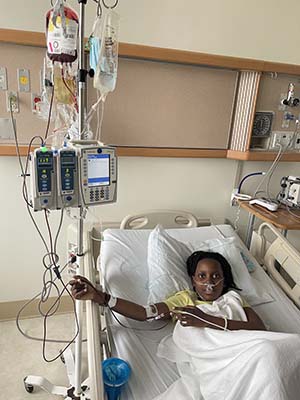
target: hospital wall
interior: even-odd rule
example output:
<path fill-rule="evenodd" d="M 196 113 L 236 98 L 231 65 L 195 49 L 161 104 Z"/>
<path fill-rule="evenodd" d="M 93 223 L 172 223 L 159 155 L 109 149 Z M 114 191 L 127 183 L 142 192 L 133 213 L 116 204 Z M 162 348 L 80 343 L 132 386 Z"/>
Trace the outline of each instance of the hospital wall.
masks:
<path fill-rule="evenodd" d="M 270 60 L 291 63 L 300 63 L 300 55 L 297 51 L 299 38 L 298 31 L 298 18 L 300 7 L 297 1 L 282 2 L 267 0 L 263 2 L 256 0 L 247 3 L 236 0 L 205 2 L 194 0 L 187 2 L 176 0 L 120 0 L 118 10 L 122 18 L 120 40 L 125 42 L 219 54 Z M 234 221 L 236 209 L 229 207 L 230 196 L 239 162 L 223 159 L 153 158 L 123 157 L 119 161 L 119 179 L 118 202 L 113 205 L 99 207 L 92 212 L 103 220 L 118 221 L 125 215 L 141 210 L 155 208 L 173 208 L 190 210 L 200 217 L 211 217 L 214 222 L 221 222 L 226 218 Z M 28 299 L 41 289 L 42 271 L 41 258 L 44 252 L 41 242 L 30 220 L 21 196 L 21 182 L 18 162 L 15 157 L 0 157 L 0 170 L 1 194 L 0 198 L 1 220 L 1 281 L 0 302 Z M 0 18 L 0 27 L 5 28 L 38 31 L 44 31 L 44 15 L 49 6 L 50 1 L 26 0 L 26 8 L 22 0 L 13 0 L 8 8 L 6 1 L 0 0 L 1 9 Z M 277 191 L 280 177 L 289 174 L 299 175 L 300 164 L 281 163 L 272 180 L 271 190 Z M 270 163 L 247 162 L 242 164 L 242 175 L 250 171 L 265 170 L 269 167 Z M 66 227 L 71 221 L 66 218 L 60 239 L 59 250 L 64 262 L 66 251 Z M 93 2 L 89 0 L 87 8 L 87 33 L 91 28 L 95 8 Z M 240 224 L 241 234 L 245 231 L 246 217 L 245 213 L 241 212 Z M 250 181 L 244 186 L 245 191 L 255 189 L 255 181 Z M 57 213 L 51 213 L 51 222 L 58 223 L 59 217 Z M 290 235 L 292 241 L 300 243 L 298 232 Z M 40 212 L 36 217 L 41 226 L 45 225 Z M 72 7 L 76 4 L 75 0 L 69 2 Z"/>

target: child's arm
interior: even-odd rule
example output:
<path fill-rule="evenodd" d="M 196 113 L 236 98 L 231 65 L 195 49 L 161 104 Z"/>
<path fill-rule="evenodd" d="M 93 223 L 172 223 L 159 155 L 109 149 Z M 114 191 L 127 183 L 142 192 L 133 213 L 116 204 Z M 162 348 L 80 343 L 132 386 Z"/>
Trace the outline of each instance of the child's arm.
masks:
<path fill-rule="evenodd" d="M 266 330 L 266 329 L 262 321 L 252 308 L 248 307 L 244 309 L 247 317 L 247 321 L 240 321 L 227 319 L 227 323 L 224 318 L 212 316 L 203 312 L 199 308 L 195 307 L 179 307 L 172 311 L 178 320 L 180 320 L 182 326 L 207 327 L 223 330 L 226 327 L 227 330 Z"/>
<path fill-rule="evenodd" d="M 108 303 L 111 297 L 108 293 L 103 292 L 94 287 L 89 280 L 81 276 L 76 276 L 70 281 L 72 297 L 77 300 L 91 300 L 99 304 L 99 305 L 108 306 Z M 137 320 L 144 321 L 148 319 L 147 315 L 146 308 L 142 306 L 132 302 L 119 298 L 117 298 L 115 305 L 111 309 L 127 317 Z M 162 319 L 166 319 L 170 318 L 169 309 L 165 303 L 158 303 L 154 305 L 154 311 L 156 307 L 157 309 L 158 316 L 163 315 Z"/>

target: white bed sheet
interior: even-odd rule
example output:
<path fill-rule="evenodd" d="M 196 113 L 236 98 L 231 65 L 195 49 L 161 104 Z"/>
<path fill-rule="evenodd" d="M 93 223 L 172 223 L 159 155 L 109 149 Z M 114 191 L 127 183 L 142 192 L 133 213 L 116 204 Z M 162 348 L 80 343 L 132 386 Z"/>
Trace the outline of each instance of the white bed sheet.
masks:
<path fill-rule="evenodd" d="M 149 330 L 163 327 L 163 322 L 136 322 L 118 315 L 120 321 L 130 327 L 140 329 L 148 329 L 148 331 L 126 329 L 120 326 L 116 320 L 110 319 L 111 328 L 114 340 L 114 355 L 128 361 L 132 368 L 132 374 L 129 383 L 122 393 L 122 400 L 150 400 L 164 391 L 178 378 L 178 373 L 175 365 L 156 356 L 156 351 L 159 341 L 173 330 L 172 322 L 158 331 Z M 147 303 L 148 294 L 147 243 L 151 230 L 125 231 L 108 229 L 104 233 L 104 240 L 102 244 L 100 262 L 103 275 L 105 279 L 105 286 L 113 295 L 143 304 Z M 252 274 L 265 288 L 268 293 L 274 298 L 274 302 L 259 305 L 253 308 L 261 317 L 270 330 L 279 332 L 300 333 L 300 312 L 276 284 L 257 263 L 257 268 Z M 172 229 L 166 231 L 172 236 L 181 241 L 204 240 L 236 236 L 251 259 L 251 256 L 230 225 L 226 225 L 213 226 L 187 229 Z"/>

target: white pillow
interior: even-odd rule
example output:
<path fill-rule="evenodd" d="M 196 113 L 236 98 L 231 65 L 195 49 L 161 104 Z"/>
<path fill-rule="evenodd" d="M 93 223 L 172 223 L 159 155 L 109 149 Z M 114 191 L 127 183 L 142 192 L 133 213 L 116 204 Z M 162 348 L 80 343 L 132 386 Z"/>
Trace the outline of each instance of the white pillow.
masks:
<path fill-rule="evenodd" d="M 186 270 L 186 261 L 192 252 L 190 248 L 185 244 L 168 235 L 164 229 L 159 225 L 149 234 L 148 245 L 148 255 L 147 259 L 148 263 L 149 279 L 148 287 L 149 291 L 148 303 L 156 303 L 165 299 L 174 293 L 186 289 L 192 289 L 191 280 L 190 280 Z"/>
<path fill-rule="evenodd" d="M 215 239 L 204 241 L 196 241 L 183 243 L 170 236 L 161 226 L 157 226 L 151 233 L 148 240 L 148 258 L 149 280 L 149 293 L 148 302 L 153 303 L 162 301 L 171 295 L 178 291 L 192 288 L 191 280 L 186 271 L 186 263 L 187 259 L 193 252 L 197 250 L 217 252 L 221 254 L 227 259 L 231 266 L 235 283 L 242 290 L 241 294 L 250 305 L 257 305 L 272 301 L 274 300 L 268 293 L 264 293 L 257 280 L 253 280 L 249 273 L 240 253 L 241 250 L 234 237 L 222 239 Z"/>

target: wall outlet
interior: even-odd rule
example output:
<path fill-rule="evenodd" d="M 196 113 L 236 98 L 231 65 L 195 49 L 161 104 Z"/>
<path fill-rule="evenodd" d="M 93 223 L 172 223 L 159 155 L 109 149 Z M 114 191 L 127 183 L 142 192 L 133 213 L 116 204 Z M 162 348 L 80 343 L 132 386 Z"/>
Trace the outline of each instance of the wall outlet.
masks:
<path fill-rule="evenodd" d="M 238 192 L 238 188 L 235 188 L 232 190 L 230 202 L 230 206 L 236 206 L 238 205 L 236 199 L 235 200 L 235 196 Z"/>
<path fill-rule="evenodd" d="M 294 148 L 299 150 L 300 148 L 300 133 L 297 133 L 295 139 Z"/>
<path fill-rule="evenodd" d="M 283 146 L 284 147 L 288 146 L 288 149 L 291 149 L 293 146 L 293 141 L 292 139 L 294 134 L 292 133 L 294 132 L 273 132 L 271 140 L 271 145 L 269 146 L 273 149 L 279 149 L 279 145 Z"/>
<path fill-rule="evenodd" d="M 11 91 L 7 91 L 9 92 L 6 92 L 6 98 L 7 108 L 7 112 L 15 112 L 13 113 L 19 112 L 19 103 L 18 92 Z"/>
<path fill-rule="evenodd" d="M 76 244 L 69 242 L 68 245 L 68 253 L 67 255 L 69 258 L 72 257 L 72 256 L 77 254 L 78 250 L 78 246 Z"/>
<path fill-rule="evenodd" d="M 285 111 L 287 108 L 288 107 L 281 102 L 286 98 L 287 93 L 286 95 L 286 93 L 281 93 L 280 96 L 278 108 L 279 111 Z"/>
<path fill-rule="evenodd" d="M 41 102 L 42 98 L 41 100 L 41 95 L 36 93 L 31 93 L 31 107 L 32 113 L 37 113 L 38 109 L 38 103 Z"/>
<path fill-rule="evenodd" d="M 0 118 L 0 139 L 3 140 L 12 140 L 15 138 L 14 133 L 13 125 L 11 119 L 12 118 Z M 16 120 L 14 118 L 14 124 L 16 124 Z"/>
<path fill-rule="evenodd" d="M 4 67 L 0 67 L 0 90 L 5 90 L 3 91 L 7 90 L 7 75 L 6 68 Z"/>

